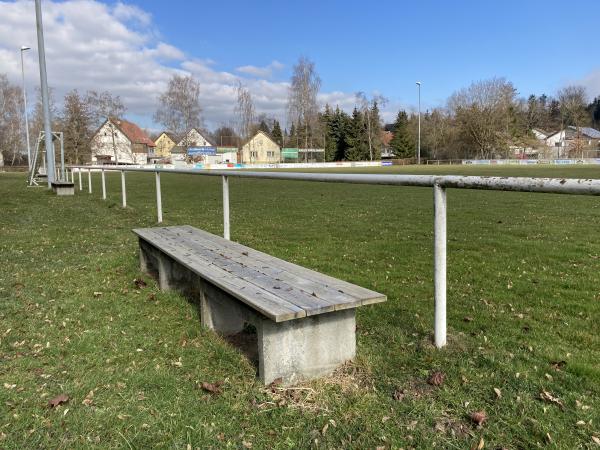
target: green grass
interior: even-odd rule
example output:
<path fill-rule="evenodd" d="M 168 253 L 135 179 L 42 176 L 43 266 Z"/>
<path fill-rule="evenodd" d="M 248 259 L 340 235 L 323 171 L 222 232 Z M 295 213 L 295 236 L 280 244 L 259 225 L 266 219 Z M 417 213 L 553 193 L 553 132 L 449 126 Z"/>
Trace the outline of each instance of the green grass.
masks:
<path fill-rule="evenodd" d="M 25 188 L 24 174 L 0 174 L 0 447 L 9 448 L 203 448 L 243 448 L 244 442 L 256 448 L 469 448 L 484 439 L 485 448 L 594 448 L 593 436 L 600 436 L 600 243 L 598 231 L 600 199 L 591 197 L 456 190 L 448 190 L 448 289 L 449 347 L 437 351 L 431 344 L 433 314 L 432 259 L 432 189 L 240 179 L 230 179 L 232 238 L 259 250 L 387 294 L 388 302 L 358 310 L 358 358 L 333 377 L 304 384 L 297 390 L 265 389 L 256 381 L 255 370 L 240 352 L 215 334 L 201 328 L 195 307 L 174 293 L 160 292 L 153 280 L 139 290 L 132 281 L 139 277 L 136 244 L 131 228 L 155 225 L 154 178 L 145 174 L 127 174 L 129 208 L 121 209 L 119 175 L 108 175 L 108 201 L 100 199 L 99 175 L 94 176 L 94 194 L 77 191 L 75 197 L 56 197 L 42 188 Z M 222 233 L 221 187 L 219 178 L 162 175 L 164 225 L 189 224 L 217 234 Z M 600 168 L 584 167 L 437 167 L 374 169 L 370 172 L 443 173 L 600 178 Z M 482 427 L 474 427 L 468 414 L 483 409 L 489 418 Z M 205 393 L 198 384 L 223 381 L 222 394 Z M 447 376 L 439 388 L 425 382 L 433 369 Z M 68 403 L 49 409 L 47 400 L 63 393 L 70 397 Z M 563 406 L 539 398 L 543 390 L 558 398 Z M 555 361 L 566 361 L 558 371 L 552 366 Z"/>

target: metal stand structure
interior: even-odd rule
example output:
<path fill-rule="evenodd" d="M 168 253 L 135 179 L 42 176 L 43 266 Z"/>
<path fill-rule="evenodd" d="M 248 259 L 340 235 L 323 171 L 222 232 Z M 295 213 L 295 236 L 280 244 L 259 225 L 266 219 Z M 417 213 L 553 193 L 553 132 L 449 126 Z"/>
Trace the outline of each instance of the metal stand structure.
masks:
<path fill-rule="evenodd" d="M 38 167 L 38 158 L 40 145 L 45 139 L 45 131 L 40 131 L 36 144 L 36 145 L 32 160 L 30 163 L 29 180 L 29 186 L 40 186 L 40 178 L 49 176 L 46 166 L 46 150 L 44 150 L 44 156 L 42 159 L 42 167 Z M 64 150 L 64 139 L 63 132 L 52 132 L 51 141 L 53 146 L 54 141 L 56 140 L 60 141 L 60 156 L 61 154 L 60 171 L 56 169 L 54 163 L 52 166 L 56 173 L 52 173 L 52 178 L 61 181 L 67 181 L 65 177 Z"/>

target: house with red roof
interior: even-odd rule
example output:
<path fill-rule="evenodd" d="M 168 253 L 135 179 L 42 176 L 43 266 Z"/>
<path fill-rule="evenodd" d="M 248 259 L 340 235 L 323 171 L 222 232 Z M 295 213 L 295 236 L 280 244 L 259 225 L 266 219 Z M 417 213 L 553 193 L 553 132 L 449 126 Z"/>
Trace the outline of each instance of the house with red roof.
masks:
<path fill-rule="evenodd" d="M 93 136 L 91 141 L 92 159 L 92 163 L 103 164 L 147 164 L 149 156 L 153 156 L 155 144 L 145 132 L 140 127 L 133 123 L 123 119 L 109 117 L 100 127 Z"/>

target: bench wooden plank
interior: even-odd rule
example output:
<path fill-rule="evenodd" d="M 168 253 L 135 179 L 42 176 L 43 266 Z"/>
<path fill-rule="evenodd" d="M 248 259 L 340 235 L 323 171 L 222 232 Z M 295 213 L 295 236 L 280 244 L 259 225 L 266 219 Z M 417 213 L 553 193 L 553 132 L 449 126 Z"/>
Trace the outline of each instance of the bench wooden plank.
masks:
<path fill-rule="evenodd" d="M 247 282 L 257 286 L 265 290 L 287 302 L 297 306 L 305 311 L 307 316 L 328 312 L 336 310 L 334 304 L 321 299 L 284 282 L 276 280 L 250 267 L 242 265 L 186 239 L 185 240 L 170 231 L 162 229 L 152 231 L 170 242 L 173 247 L 185 252 L 191 250 L 191 258 L 199 264 L 198 271 L 207 261 L 211 265 Z"/>
<path fill-rule="evenodd" d="M 380 293 L 353 284 L 280 259 L 238 243 L 226 240 L 220 237 L 188 225 L 183 226 L 165 227 L 172 231 L 176 231 L 190 235 L 197 235 L 217 243 L 225 247 L 241 254 L 245 254 L 255 260 L 263 263 L 268 266 L 278 267 L 303 279 L 317 283 L 323 286 L 333 288 L 341 293 L 347 294 L 359 299 L 361 305 L 377 303 L 386 301 L 386 296 Z"/>
<path fill-rule="evenodd" d="M 307 315 L 326 312 L 335 310 L 336 305 L 343 303 L 350 303 L 358 307 L 359 300 L 353 297 L 339 293 L 336 289 L 325 288 L 320 285 L 292 275 L 264 264 L 255 262 L 252 258 L 241 255 L 241 259 L 232 257 L 228 254 L 226 249 L 210 242 L 186 238 L 182 245 L 193 249 L 195 253 L 202 256 L 230 272 L 259 285 L 292 303 L 307 310 Z M 177 233 L 164 229 L 164 233 L 171 234 L 174 238 L 181 239 Z"/>
<path fill-rule="evenodd" d="M 191 252 L 185 252 L 179 247 L 173 245 L 171 241 L 149 229 L 135 229 L 135 233 L 150 245 L 158 249 L 193 272 L 200 271 L 210 282 L 259 312 L 265 316 L 277 322 L 306 317 L 306 311 L 278 297 L 258 286 L 236 277 L 212 264 L 194 257 Z"/>
<path fill-rule="evenodd" d="M 220 257 L 231 261 L 230 264 L 236 264 L 249 267 L 273 279 L 276 285 L 290 285 L 307 293 L 308 295 L 322 299 L 328 303 L 334 305 L 336 310 L 354 307 L 362 305 L 362 298 L 343 292 L 336 288 L 328 285 L 324 282 L 318 282 L 309 280 L 279 266 L 275 267 L 254 258 L 245 255 L 238 250 L 233 250 L 211 239 L 207 239 L 199 234 L 185 233 L 183 234 L 194 248 L 200 247 L 209 250 Z M 171 228 L 171 227 L 164 228 L 169 232 L 180 236 L 182 233 Z M 221 264 L 228 264 L 224 262 Z"/>

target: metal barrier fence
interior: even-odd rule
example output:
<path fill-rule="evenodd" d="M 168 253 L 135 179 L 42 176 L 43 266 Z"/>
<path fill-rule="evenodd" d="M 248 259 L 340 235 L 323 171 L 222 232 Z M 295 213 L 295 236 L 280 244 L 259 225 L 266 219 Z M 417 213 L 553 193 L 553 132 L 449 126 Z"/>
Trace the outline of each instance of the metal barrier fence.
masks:
<path fill-rule="evenodd" d="M 106 186 L 105 171 L 121 172 L 122 207 L 126 207 L 126 193 L 125 172 L 149 172 L 155 174 L 157 215 L 158 224 L 162 222 L 162 202 L 160 173 L 169 173 L 221 177 L 223 193 L 223 234 L 225 239 L 230 239 L 229 193 L 229 177 L 340 183 L 428 187 L 433 187 L 434 213 L 434 339 L 436 347 L 441 348 L 447 344 L 446 285 L 447 278 L 446 255 L 447 206 L 446 193 L 447 188 L 490 190 L 581 195 L 600 195 L 600 179 L 568 179 L 546 178 L 504 177 L 418 175 L 392 175 L 283 172 L 262 172 L 227 170 L 203 170 L 148 168 L 136 168 L 124 166 L 70 166 L 71 171 L 77 170 L 78 174 L 79 190 L 83 190 L 82 172 L 88 171 L 88 191 L 92 194 L 92 170 L 101 172 L 102 198 L 106 200 Z"/>

